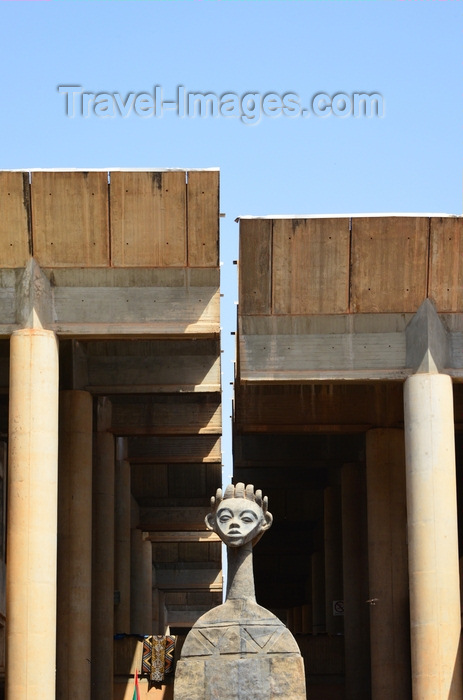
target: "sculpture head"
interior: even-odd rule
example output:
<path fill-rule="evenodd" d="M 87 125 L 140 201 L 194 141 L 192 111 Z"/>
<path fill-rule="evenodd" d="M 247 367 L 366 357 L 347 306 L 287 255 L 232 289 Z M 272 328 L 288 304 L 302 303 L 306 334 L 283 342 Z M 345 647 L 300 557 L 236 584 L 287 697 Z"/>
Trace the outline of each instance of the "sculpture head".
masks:
<path fill-rule="evenodd" d="M 231 484 L 227 486 L 223 495 L 221 489 L 217 489 L 216 496 L 211 498 L 211 512 L 205 518 L 206 527 L 216 533 L 228 547 L 240 547 L 251 541 L 254 546 L 266 530 L 270 528 L 274 517 L 268 511 L 268 497 L 263 498 L 260 490 L 254 491 L 254 486 L 239 483 L 235 486 Z"/>

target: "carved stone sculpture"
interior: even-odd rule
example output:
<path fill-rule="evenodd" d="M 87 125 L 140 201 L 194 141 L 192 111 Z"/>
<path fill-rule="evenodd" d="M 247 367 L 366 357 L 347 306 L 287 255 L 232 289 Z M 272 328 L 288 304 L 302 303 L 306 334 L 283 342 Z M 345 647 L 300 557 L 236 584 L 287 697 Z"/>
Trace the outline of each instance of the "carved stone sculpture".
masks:
<path fill-rule="evenodd" d="M 228 581 L 226 602 L 201 616 L 186 638 L 177 667 L 174 691 L 175 700 L 306 700 L 303 660 L 293 636 L 280 620 L 256 602 L 252 562 L 252 548 L 272 523 L 272 515 L 268 511 L 268 499 L 262 497 L 262 492 L 249 485 L 239 484 L 227 486 L 224 495 L 220 489 L 211 500 L 211 512 L 206 518 L 207 529 L 215 531 L 227 546 L 228 558 Z"/>

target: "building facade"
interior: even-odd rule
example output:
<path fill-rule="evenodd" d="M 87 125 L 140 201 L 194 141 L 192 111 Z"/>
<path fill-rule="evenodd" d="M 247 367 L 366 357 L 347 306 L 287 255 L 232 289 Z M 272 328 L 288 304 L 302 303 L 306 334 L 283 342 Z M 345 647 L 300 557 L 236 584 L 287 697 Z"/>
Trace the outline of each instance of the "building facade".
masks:
<path fill-rule="evenodd" d="M 222 601 L 221 547 L 216 535 L 204 529 L 209 499 L 221 482 L 221 418 L 219 232 L 219 174 L 217 170 L 139 171 L 0 171 L 0 648 L 6 700 L 131 700 L 142 635 L 173 633 L 179 641 L 200 615 Z M 275 523 L 254 553 L 257 601 L 280 616 L 295 635 L 305 659 L 308 696 L 322 700 L 463 700 L 460 649 L 460 550 L 463 537 L 458 499 L 463 477 L 463 392 L 463 219 L 436 215 L 289 218 L 241 218 L 236 375 L 233 420 L 234 479 L 260 487 L 268 496 Z M 141 679 L 142 698 L 172 698 L 172 684 L 151 685 Z"/>
<path fill-rule="evenodd" d="M 440 216 L 383 216 L 291 218 L 243 218 L 240 222 L 240 274 L 237 375 L 234 424 L 234 475 L 241 481 L 255 480 L 269 494 L 276 525 L 255 554 L 257 594 L 264 606 L 282 611 L 305 653 L 308 693 L 311 697 L 386 700 L 462 698 L 460 643 L 460 611 L 458 489 L 462 482 L 461 454 L 463 301 L 462 218 Z"/>
<path fill-rule="evenodd" d="M 218 237 L 219 171 L 111 172 L 0 172 L 0 228 L 1 382 L 2 485 L 8 473 L 7 507 L 2 509 L 6 547 L 2 546 L 2 619 L 4 624 L 6 696 L 40 700 L 132 697 L 131 661 L 120 656 L 114 634 L 165 634 L 168 625 L 181 633 L 199 614 L 221 601 L 221 553 L 219 539 L 202 531 L 209 495 L 221 484 L 221 424 Z M 154 688 L 151 695 L 166 696 L 169 689 Z"/>

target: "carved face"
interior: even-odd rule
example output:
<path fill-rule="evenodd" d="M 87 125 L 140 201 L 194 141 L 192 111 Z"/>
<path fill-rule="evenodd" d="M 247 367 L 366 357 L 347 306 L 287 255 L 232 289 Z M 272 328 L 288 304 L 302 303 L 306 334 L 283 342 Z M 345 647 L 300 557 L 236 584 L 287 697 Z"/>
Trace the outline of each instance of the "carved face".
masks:
<path fill-rule="evenodd" d="M 262 508 L 254 502 L 244 498 L 232 498 L 223 500 L 217 510 L 215 521 L 215 529 L 224 543 L 231 547 L 239 547 L 252 540 L 259 534 L 261 530 L 266 529 L 268 526 L 264 519 Z"/>

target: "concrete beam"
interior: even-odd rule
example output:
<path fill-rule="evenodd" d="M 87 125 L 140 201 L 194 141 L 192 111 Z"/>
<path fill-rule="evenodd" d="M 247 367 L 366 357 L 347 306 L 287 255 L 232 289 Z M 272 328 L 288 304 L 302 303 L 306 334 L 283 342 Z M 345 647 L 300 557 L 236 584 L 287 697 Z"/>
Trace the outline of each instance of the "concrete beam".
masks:
<path fill-rule="evenodd" d="M 239 319 L 239 344 L 240 382 L 245 383 L 299 383 L 323 381 L 356 381 L 385 380 L 394 381 L 406 379 L 423 363 L 424 371 L 433 363 L 457 380 L 463 380 L 463 323 L 457 314 L 437 314 L 427 299 L 416 315 L 396 313 L 318 316 L 267 316 L 243 317 Z M 422 348 L 430 342 L 432 359 L 426 359 Z"/>
<path fill-rule="evenodd" d="M 406 340 L 406 366 L 412 368 L 414 373 L 430 373 L 443 371 L 450 363 L 450 349 L 448 332 L 438 315 L 432 302 L 427 298 L 422 304 L 408 325 L 405 332 Z"/>

